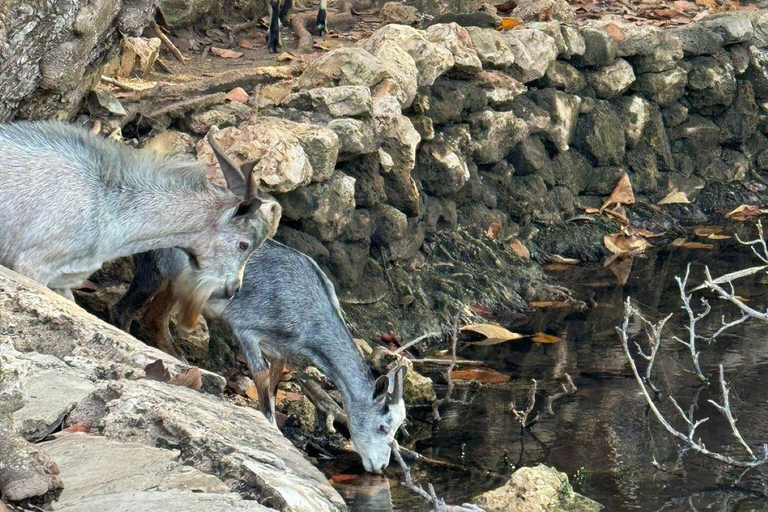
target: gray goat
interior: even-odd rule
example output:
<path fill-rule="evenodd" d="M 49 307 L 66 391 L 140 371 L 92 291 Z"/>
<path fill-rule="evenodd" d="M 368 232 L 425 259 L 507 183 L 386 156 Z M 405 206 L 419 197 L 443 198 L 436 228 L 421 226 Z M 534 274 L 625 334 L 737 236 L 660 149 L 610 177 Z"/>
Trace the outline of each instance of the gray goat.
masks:
<path fill-rule="evenodd" d="M 342 395 L 352 441 L 367 471 L 379 473 L 388 465 L 390 454 L 390 445 L 405 416 L 403 385 L 406 369 L 401 366 L 375 381 L 344 322 L 333 286 L 311 257 L 268 239 L 255 251 L 246 265 L 242 290 L 230 301 L 213 298 L 206 305 L 206 314 L 221 319 L 228 325 L 242 349 L 259 392 L 259 409 L 274 423 L 274 396 L 286 359 L 298 356 L 317 366 L 338 388 Z M 146 325 L 160 348 L 172 346 L 168 323 L 174 304 L 188 300 L 177 290 L 190 288 L 179 283 L 189 277 L 189 264 L 181 251 L 171 249 L 154 251 L 134 256 L 134 278 L 128 291 L 114 309 L 113 315 L 119 327 L 127 329 L 137 312 L 151 299 L 145 318 Z"/>
<path fill-rule="evenodd" d="M 96 136 L 83 129 L 57 122 L 18 122 L 0 125 L 0 215 L 0 264 L 7 266 L 72 299 L 72 288 L 78 286 L 106 261 L 153 249 L 176 247 L 184 250 L 195 271 L 195 278 L 185 281 L 201 297 L 223 287 L 227 297 L 232 297 L 241 285 L 244 265 L 253 250 L 275 232 L 281 209 L 274 200 L 263 201 L 256 197 L 250 178 L 251 165 L 241 169 L 226 167 L 225 173 L 228 189 L 216 186 L 205 178 L 204 166 L 190 159 L 164 156 L 130 148 Z M 225 155 L 209 134 L 210 140 L 219 160 Z"/>

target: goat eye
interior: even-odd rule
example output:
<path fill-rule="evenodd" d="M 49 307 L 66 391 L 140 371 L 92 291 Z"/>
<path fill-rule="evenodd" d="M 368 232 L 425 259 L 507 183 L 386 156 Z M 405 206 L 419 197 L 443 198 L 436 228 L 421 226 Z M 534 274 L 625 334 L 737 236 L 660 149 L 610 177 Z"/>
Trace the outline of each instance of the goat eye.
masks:
<path fill-rule="evenodd" d="M 250 245 L 248 242 L 242 241 L 239 244 L 239 248 L 243 251 L 245 251 L 249 249 Z"/>

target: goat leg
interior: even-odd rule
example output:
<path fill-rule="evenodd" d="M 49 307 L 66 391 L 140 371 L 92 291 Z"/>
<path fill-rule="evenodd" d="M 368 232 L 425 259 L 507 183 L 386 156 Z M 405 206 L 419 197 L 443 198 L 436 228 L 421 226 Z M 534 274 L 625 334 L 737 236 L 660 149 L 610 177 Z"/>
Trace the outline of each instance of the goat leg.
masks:
<path fill-rule="evenodd" d="M 172 312 L 175 302 L 171 289 L 169 287 L 157 293 L 150 303 L 144 316 L 144 323 L 150 337 L 159 349 L 185 362 L 187 361 L 177 347 L 170 332 L 169 324 Z"/>
<path fill-rule="evenodd" d="M 258 393 L 258 409 L 277 429 L 274 396 L 271 391 L 273 387 L 271 376 L 272 376 L 272 364 L 267 363 L 267 368 L 253 373 L 252 377 Z"/>
<path fill-rule="evenodd" d="M 54 461 L 47 456 L 43 451 L 37 449 L 6 426 L 0 420 L 0 497 L 3 501 L 10 502 L 18 501 L 42 496 L 51 491 L 62 487 L 62 481 L 58 476 L 59 470 Z"/>

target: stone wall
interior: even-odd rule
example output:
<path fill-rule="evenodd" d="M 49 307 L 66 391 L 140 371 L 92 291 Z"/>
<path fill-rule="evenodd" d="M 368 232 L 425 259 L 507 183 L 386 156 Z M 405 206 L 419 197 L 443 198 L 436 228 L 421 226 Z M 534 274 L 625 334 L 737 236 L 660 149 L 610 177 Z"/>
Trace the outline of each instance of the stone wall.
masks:
<path fill-rule="evenodd" d="M 686 193 L 693 205 L 671 205 L 672 223 L 683 217 L 700 218 L 716 209 L 760 199 L 762 172 L 768 168 L 768 140 L 765 136 L 768 105 L 768 11 L 742 15 L 716 15 L 689 26 L 671 29 L 625 25 L 576 27 L 556 22 L 533 22 L 507 32 L 442 23 L 423 30 L 388 24 L 354 47 L 333 50 L 310 64 L 298 79 L 265 86 L 259 93 L 259 119 L 223 130 L 222 143 L 242 158 L 262 158 L 257 169 L 263 187 L 275 193 L 284 207 L 284 221 L 277 238 L 313 256 L 335 279 L 345 304 L 373 303 L 381 299 L 395 305 L 416 298 L 428 309 L 440 308 L 408 285 L 440 249 L 442 233 L 474 233 L 491 243 L 484 235 L 493 222 L 501 226 L 500 240 L 517 235 L 536 254 L 577 252 L 579 257 L 601 257 L 602 250 L 582 251 L 562 232 L 563 223 L 586 207 L 598 207 L 626 172 L 641 203 L 653 203 L 675 188 Z M 616 228 L 605 223 L 588 242 L 601 243 L 603 231 Z M 381 266 L 403 270 L 407 276 L 390 275 Z M 518 287 L 509 306 L 528 293 Z M 202 142 L 203 158 L 214 161 Z"/>

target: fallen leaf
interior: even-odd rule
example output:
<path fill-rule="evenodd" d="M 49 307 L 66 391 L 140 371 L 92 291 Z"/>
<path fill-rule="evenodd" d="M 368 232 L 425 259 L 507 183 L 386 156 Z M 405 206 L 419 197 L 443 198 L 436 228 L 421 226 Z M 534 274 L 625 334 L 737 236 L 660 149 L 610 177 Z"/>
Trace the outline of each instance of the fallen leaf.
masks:
<path fill-rule="evenodd" d="M 715 247 L 711 244 L 696 242 L 688 241 L 684 238 L 679 238 L 670 243 L 674 247 L 689 249 L 699 249 L 710 250 Z"/>
<path fill-rule="evenodd" d="M 696 4 L 692 2 L 685 0 L 677 0 L 672 3 L 673 8 L 682 11 L 695 10 L 699 10 Z"/>
<path fill-rule="evenodd" d="M 559 301 L 534 301 L 530 302 L 530 306 L 536 308 L 561 308 L 569 305 L 569 300 L 561 300 Z"/>
<path fill-rule="evenodd" d="M 512 11 L 517 7 L 517 3 L 513 0 L 509 0 L 501 4 L 494 6 L 499 14 L 506 14 Z"/>
<path fill-rule="evenodd" d="M 613 23 L 609 23 L 603 27 L 605 32 L 615 41 L 622 41 L 626 39 L 626 35 L 621 27 Z"/>
<path fill-rule="evenodd" d="M 642 252 L 651 247 L 651 244 L 643 237 L 635 235 L 627 235 L 623 233 L 615 233 L 604 236 L 604 245 L 612 254 L 626 254 Z"/>
<path fill-rule="evenodd" d="M 241 57 L 244 55 L 242 52 L 238 52 L 233 50 L 219 48 L 217 47 L 211 46 L 210 53 L 211 53 L 222 58 L 233 59 Z"/>
<path fill-rule="evenodd" d="M 625 227 L 629 226 L 629 221 L 625 209 L 619 205 L 616 205 L 613 209 L 609 208 L 603 211 L 606 215 L 613 218 L 619 222 L 619 224 Z"/>
<path fill-rule="evenodd" d="M 573 267 L 570 265 L 559 263 L 550 263 L 543 266 L 544 269 L 551 272 L 561 272 L 571 270 Z"/>
<path fill-rule="evenodd" d="M 701 226 L 694 229 L 694 233 L 698 236 L 705 237 L 715 234 L 721 233 L 723 228 L 720 226 Z"/>
<path fill-rule="evenodd" d="M 188 388 L 193 390 L 198 391 L 202 388 L 202 378 L 200 370 L 195 367 L 190 367 L 172 377 L 169 382 L 172 384 Z"/>
<path fill-rule="evenodd" d="M 621 254 L 617 255 L 614 255 L 608 259 L 604 265 L 609 268 L 616 278 L 618 284 L 622 286 L 626 284 L 632 268 L 633 260 L 634 259 L 632 255 L 626 255 Z"/>
<path fill-rule="evenodd" d="M 504 383 L 510 381 L 510 376 L 491 369 L 477 368 L 471 368 L 469 369 L 453 370 L 450 375 L 453 380 L 466 381 L 476 381 L 484 384 L 499 383 Z"/>
<path fill-rule="evenodd" d="M 728 235 L 720 234 L 712 234 L 706 237 L 711 240 L 724 240 L 731 239 L 732 237 Z"/>
<path fill-rule="evenodd" d="M 295 61 L 300 60 L 300 58 L 293 54 L 289 52 L 283 52 L 275 58 L 277 59 L 277 60 L 282 62 L 283 61 Z"/>
<path fill-rule="evenodd" d="M 253 384 L 249 385 L 245 392 L 249 399 L 250 398 L 253 402 L 258 402 L 258 390 L 255 385 L 256 384 Z"/>
<path fill-rule="evenodd" d="M 401 345 L 400 344 L 395 333 L 391 331 L 391 332 L 387 333 L 383 333 L 380 337 L 380 341 L 384 344 L 391 350 L 394 350 Z"/>
<path fill-rule="evenodd" d="M 760 209 L 754 205 L 741 205 L 725 215 L 726 218 L 737 221 L 744 221 L 760 216 L 764 213 L 766 213 L 766 211 Z"/>
<path fill-rule="evenodd" d="M 535 343 L 550 344 L 557 343 L 562 341 L 562 339 L 556 336 L 540 332 L 534 335 L 533 340 Z"/>
<path fill-rule="evenodd" d="M 626 234 L 632 235 L 636 235 L 641 236 L 645 238 L 654 238 L 663 236 L 665 234 L 664 232 L 660 233 L 654 233 L 646 229 L 642 228 L 636 229 L 630 229 Z"/>
<path fill-rule="evenodd" d="M 601 213 L 600 209 L 595 208 L 591 207 L 584 207 L 585 213 L 590 214 L 597 214 Z"/>
<path fill-rule="evenodd" d="M 526 246 L 518 239 L 514 238 L 510 243 L 510 249 L 516 254 L 522 258 L 526 259 L 530 259 L 530 252 Z"/>
<path fill-rule="evenodd" d="M 670 193 L 657 203 L 657 205 L 678 204 L 686 204 L 690 203 L 686 193 L 679 190 L 675 188 Z"/>
<path fill-rule="evenodd" d="M 510 30 L 516 27 L 522 23 L 521 20 L 513 18 L 502 18 L 498 29 L 503 31 Z"/>
<path fill-rule="evenodd" d="M 402 306 L 406 306 L 414 302 L 415 298 L 413 295 L 404 295 L 398 302 L 398 304 Z"/>
<path fill-rule="evenodd" d="M 243 47 L 241 48 L 251 49 L 256 48 L 257 45 L 258 44 L 251 40 L 241 40 L 238 42 L 238 46 Z"/>
<path fill-rule="evenodd" d="M 481 335 L 486 337 L 483 343 L 488 345 L 519 339 L 524 337 L 520 334 L 512 332 L 499 325 L 493 324 L 473 324 L 471 325 L 465 326 L 460 329 L 463 332 L 470 332 Z"/>
<path fill-rule="evenodd" d="M 80 422 L 73 424 L 62 430 L 62 431 L 70 433 L 81 432 L 87 433 L 90 432 L 92 426 L 90 422 Z"/>
<path fill-rule="evenodd" d="M 247 103 L 249 96 L 247 92 L 241 87 L 236 87 L 229 91 L 226 96 L 225 99 L 231 102 Z"/>
<path fill-rule="evenodd" d="M 619 181 L 609 197 L 602 206 L 600 210 L 601 212 L 612 205 L 619 204 L 630 205 L 635 203 L 635 200 L 630 180 L 628 174 L 625 173 Z"/>
<path fill-rule="evenodd" d="M 578 259 L 565 257 L 561 255 L 553 255 L 549 258 L 553 263 L 557 263 L 571 265 L 577 265 L 581 263 Z"/>
<path fill-rule="evenodd" d="M 149 364 L 144 368 L 145 374 L 148 379 L 154 380 L 162 382 L 168 382 L 170 379 L 170 372 L 166 369 L 162 360 L 159 359 L 154 362 Z"/>
<path fill-rule="evenodd" d="M 501 232 L 501 225 L 497 222 L 492 222 L 489 226 L 486 233 L 488 237 L 492 240 L 498 240 Z"/>

